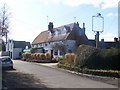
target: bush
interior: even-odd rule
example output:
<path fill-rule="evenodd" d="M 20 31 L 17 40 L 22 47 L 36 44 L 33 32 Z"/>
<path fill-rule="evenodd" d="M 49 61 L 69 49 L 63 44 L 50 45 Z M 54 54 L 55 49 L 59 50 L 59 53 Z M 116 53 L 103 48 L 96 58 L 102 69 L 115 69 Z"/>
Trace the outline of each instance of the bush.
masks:
<path fill-rule="evenodd" d="M 120 62 L 119 58 L 120 56 L 120 49 L 117 49 L 113 48 L 111 49 L 105 49 L 101 50 L 100 54 L 99 52 L 99 57 L 101 57 L 101 60 L 102 68 L 109 69 L 113 69 L 120 70 L 120 64 L 119 66 Z"/>
<path fill-rule="evenodd" d="M 53 58 L 52 57 L 52 62 L 58 62 L 59 60 L 59 58 L 57 57 Z"/>
<path fill-rule="evenodd" d="M 31 54 L 29 53 L 23 53 L 22 55 L 24 59 L 29 59 L 31 56 Z"/>
<path fill-rule="evenodd" d="M 68 54 L 65 54 L 64 58 L 65 56 L 65 60 L 69 60 L 70 53 L 66 53 Z"/>
<path fill-rule="evenodd" d="M 36 59 L 36 57 L 35 53 L 32 53 L 31 55 L 31 59 Z"/>
<path fill-rule="evenodd" d="M 68 53 L 66 54 L 65 55 L 65 60 L 67 60 L 69 62 L 74 62 L 74 60 L 76 56 L 74 53 Z"/>
<path fill-rule="evenodd" d="M 38 53 L 38 60 L 39 60 L 43 59 L 41 57 L 41 53 Z"/>
<path fill-rule="evenodd" d="M 119 50 L 114 48 L 112 49 L 98 49 L 94 47 L 86 45 L 80 45 L 76 53 L 77 55 L 75 61 L 75 65 L 77 65 L 81 68 L 85 68 L 85 67 L 93 69 L 109 69 L 120 70 L 120 64 L 119 66 L 120 60 L 117 58 L 120 56 L 120 52 Z"/>
<path fill-rule="evenodd" d="M 91 63 L 92 63 L 91 60 L 92 59 L 96 56 L 99 51 L 99 49 L 97 49 L 94 47 L 86 45 L 80 45 L 77 50 L 76 52 L 77 56 L 75 57 L 75 61 L 74 61 L 76 66 L 77 64 L 80 68 L 85 67 Z"/>
<path fill-rule="evenodd" d="M 41 60 L 45 60 L 46 58 L 44 53 L 41 53 L 40 56 Z"/>
<path fill-rule="evenodd" d="M 26 58 L 25 57 L 25 53 L 22 53 L 22 59 L 25 60 Z"/>
<path fill-rule="evenodd" d="M 45 52 L 45 56 L 47 60 L 51 60 L 51 54 L 47 52 L 46 54 Z"/>
<path fill-rule="evenodd" d="M 71 54 L 71 58 L 70 56 L 71 62 L 75 62 L 75 60 L 76 54 L 72 53 Z"/>

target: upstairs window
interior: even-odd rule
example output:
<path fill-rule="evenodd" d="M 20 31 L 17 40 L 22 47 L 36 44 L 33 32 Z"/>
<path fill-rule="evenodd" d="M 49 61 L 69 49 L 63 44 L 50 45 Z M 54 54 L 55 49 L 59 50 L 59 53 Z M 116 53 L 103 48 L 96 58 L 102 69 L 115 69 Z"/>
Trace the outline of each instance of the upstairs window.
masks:
<path fill-rule="evenodd" d="M 45 42 L 45 46 L 48 46 L 47 42 L 46 44 Z"/>

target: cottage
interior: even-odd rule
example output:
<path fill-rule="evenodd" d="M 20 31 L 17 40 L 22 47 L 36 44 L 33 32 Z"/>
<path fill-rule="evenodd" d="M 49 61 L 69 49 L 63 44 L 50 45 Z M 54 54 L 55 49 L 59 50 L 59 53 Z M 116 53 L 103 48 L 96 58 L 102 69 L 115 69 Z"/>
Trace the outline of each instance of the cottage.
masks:
<path fill-rule="evenodd" d="M 9 40 L 8 41 L 8 42 L 6 46 L 6 51 L 10 53 L 9 54 L 12 59 L 16 59 L 21 58 L 21 55 L 24 49 L 27 48 L 31 48 L 30 42 L 21 41 Z"/>
<path fill-rule="evenodd" d="M 33 40 L 32 44 L 32 48 L 37 48 L 39 53 L 42 47 L 43 48 L 43 52 L 50 52 L 53 56 L 54 57 L 62 57 L 65 50 L 65 52 L 73 52 L 74 52 L 74 51 L 76 47 L 77 46 L 81 44 L 86 44 L 88 43 L 88 39 L 85 33 L 85 23 L 83 23 L 83 28 L 79 27 L 79 23 L 77 22 L 78 23 L 73 23 L 65 25 L 55 28 L 54 27 L 53 23 L 51 21 L 48 26 L 48 30 L 42 32 Z"/>

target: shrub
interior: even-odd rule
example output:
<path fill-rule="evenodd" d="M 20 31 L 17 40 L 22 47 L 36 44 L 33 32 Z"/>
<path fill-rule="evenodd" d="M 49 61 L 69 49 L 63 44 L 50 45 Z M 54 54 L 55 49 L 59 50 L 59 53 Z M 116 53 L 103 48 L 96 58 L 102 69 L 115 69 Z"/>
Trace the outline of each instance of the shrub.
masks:
<path fill-rule="evenodd" d="M 85 67 L 93 69 L 109 69 L 120 70 L 120 64 L 119 66 L 120 60 L 118 58 L 120 55 L 120 50 L 114 48 L 110 49 L 98 49 L 94 47 L 86 45 L 80 45 L 76 53 L 77 55 L 75 61 L 76 64 L 74 65 L 77 65 L 81 68 L 85 68 Z"/>
<path fill-rule="evenodd" d="M 25 60 L 26 59 L 25 54 L 26 53 L 22 53 L 22 59 Z"/>
<path fill-rule="evenodd" d="M 120 60 L 119 59 L 120 53 L 120 49 L 117 49 L 114 48 L 110 49 L 105 49 L 101 50 L 101 53 L 100 51 L 99 55 L 101 58 L 101 63 L 102 61 L 101 65 L 102 63 L 102 68 L 110 69 L 114 69 L 118 70 L 119 69 L 120 71 L 120 64 L 119 66 Z"/>
<path fill-rule="evenodd" d="M 42 53 L 41 52 L 40 57 L 43 61 L 44 60 L 46 59 L 45 55 L 46 54 Z"/>
<path fill-rule="evenodd" d="M 65 55 L 65 60 L 67 60 L 69 62 L 74 62 L 74 60 L 76 56 L 74 53 L 68 53 L 66 54 Z"/>
<path fill-rule="evenodd" d="M 45 52 L 45 56 L 47 60 L 51 60 L 51 54 L 47 52 L 46 54 Z"/>
<path fill-rule="evenodd" d="M 31 53 L 25 52 L 27 53 L 24 53 L 22 54 L 23 60 L 31 58 Z"/>
<path fill-rule="evenodd" d="M 38 53 L 38 59 L 41 60 L 41 53 Z"/>
<path fill-rule="evenodd" d="M 39 59 L 39 54 L 41 53 L 35 53 L 35 59 L 39 60 L 37 59 Z"/>
<path fill-rule="evenodd" d="M 54 57 L 56 58 L 52 58 L 52 62 L 58 62 L 58 57 Z"/>
<path fill-rule="evenodd" d="M 81 69 L 82 67 L 86 67 L 86 66 L 92 66 L 92 65 L 95 65 L 93 64 L 91 65 L 91 63 L 96 63 L 96 58 L 95 58 L 98 52 L 99 52 L 99 49 L 96 49 L 95 47 L 89 46 L 88 45 L 80 45 L 78 48 L 76 52 L 77 56 L 75 57 L 75 65 L 78 65 Z M 94 60 L 93 59 L 94 59 Z M 93 61 L 92 61 L 93 60 Z"/>
<path fill-rule="evenodd" d="M 66 53 L 68 54 L 65 54 L 64 58 L 65 56 L 65 60 L 69 60 L 69 57 L 70 53 Z"/>
<path fill-rule="evenodd" d="M 35 57 L 35 53 L 32 53 L 31 56 L 32 60 L 33 59 L 37 58 Z"/>
<path fill-rule="evenodd" d="M 37 59 L 37 53 L 34 53 L 34 59 Z"/>
<path fill-rule="evenodd" d="M 74 62 L 76 55 L 77 54 L 71 53 L 71 58 L 70 56 L 71 62 Z"/>
<path fill-rule="evenodd" d="M 31 59 L 34 59 L 34 53 L 31 54 Z"/>

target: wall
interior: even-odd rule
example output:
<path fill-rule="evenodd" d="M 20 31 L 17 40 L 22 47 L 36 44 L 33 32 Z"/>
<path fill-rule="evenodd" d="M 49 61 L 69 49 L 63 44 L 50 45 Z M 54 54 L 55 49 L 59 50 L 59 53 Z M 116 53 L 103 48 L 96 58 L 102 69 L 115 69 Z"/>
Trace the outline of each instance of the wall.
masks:
<path fill-rule="evenodd" d="M 67 51 L 71 50 L 73 52 L 76 47 L 76 41 L 74 40 L 66 40 L 65 43 L 67 47 Z"/>
<path fill-rule="evenodd" d="M 4 51 L 0 51 L 0 56 L 9 56 L 9 52 Z"/>
<path fill-rule="evenodd" d="M 12 52 L 13 50 L 13 44 L 14 46 L 13 41 L 14 40 L 9 40 L 6 46 L 6 51 L 8 51 Z"/>
<path fill-rule="evenodd" d="M 13 51 L 12 56 L 13 54 L 12 58 L 13 56 L 13 59 L 21 58 L 19 54 L 22 52 L 22 48 L 14 48 Z"/>

